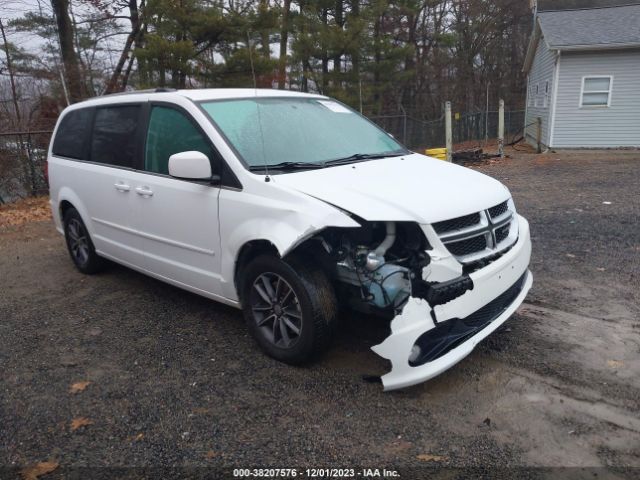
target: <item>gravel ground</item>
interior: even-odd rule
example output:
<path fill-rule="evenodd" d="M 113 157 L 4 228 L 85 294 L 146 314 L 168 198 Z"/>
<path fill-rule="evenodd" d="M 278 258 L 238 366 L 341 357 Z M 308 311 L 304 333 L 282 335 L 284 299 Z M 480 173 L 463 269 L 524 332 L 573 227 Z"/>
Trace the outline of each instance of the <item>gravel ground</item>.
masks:
<path fill-rule="evenodd" d="M 410 476 L 434 466 L 495 468 L 508 478 L 512 467 L 605 467 L 614 479 L 630 475 L 619 467 L 640 467 L 640 296 L 638 288 L 640 269 L 640 153 L 636 151 L 582 151 L 534 155 L 514 152 L 512 158 L 475 167 L 509 185 L 520 211 L 532 225 L 534 287 L 521 310 L 462 363 L 430 382 L 398 392 L 382 393 L 379 385 L 363 382 L 362 375 L 385 373 L 386 364 L 368 349 L 384 337 L 384 325 L 365 317 L 344 314 L 342 329 L 332 349 L 318 363 L 301 369 L 276 363 L 259 352 L 246 331 L 239 312 L 114 265 L 101 275 L 83 276 L 74 269 L 59 235 L 48 220 L 0 228 L 0 465 L 17 469 L 48 460 L 60 465 L 58 473 L 69 467 L 349 467 L 396 468 Z M 550 471 L 536 468 L 527 474 L 544 477 Z"/>

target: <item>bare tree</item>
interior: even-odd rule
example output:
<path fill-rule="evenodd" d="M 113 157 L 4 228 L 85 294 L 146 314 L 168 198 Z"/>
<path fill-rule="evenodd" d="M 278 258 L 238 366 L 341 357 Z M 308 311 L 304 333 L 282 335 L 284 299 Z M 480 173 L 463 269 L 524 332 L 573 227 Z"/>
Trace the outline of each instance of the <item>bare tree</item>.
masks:
<path fill-rule="evenodd" d="M 19 126 L 21 123 L 21 118 L 16 87 L 14 70 L 13 69 L 12 60 L 6 35 L 5 31 L 4 26 L 0 18 L 0 31 L 2 36 L 6 58 L 8 74 L 9 74 L 12 98 L 15 110 L 16 120 L 16 124 Z"/>
<path fill-rule="evenodd" d="M 142 30 L 140 11 L 144 8 L 144 0 L 142 1 L 139 8 L 137 0 L 128 0 L 128 6 L 130 14 L 129 18 L 131 25 L 131 29 L 127 37 L 118 62 L 107 84 L 105 93 L 111 93 L 115 91 L 121 91 L 125 89 L 127 84 L 133 60 L 132 55 L 133 44 L 139 41 Z M 129 65 L 123 76 L 123 71 L 128 59 Z"/>
<path fill-rule="evenodd" d="M 71 101 L 75 102 L 83 99 L 85 95 L 85 91 L 79 68 L 78 58 L 74 46 L 74 31 L 73 24 L 69 15 L 69 0 L 51 0 L 51 4 L 53 9 L 57 25 L 61 53 L 69 96 Z"/>

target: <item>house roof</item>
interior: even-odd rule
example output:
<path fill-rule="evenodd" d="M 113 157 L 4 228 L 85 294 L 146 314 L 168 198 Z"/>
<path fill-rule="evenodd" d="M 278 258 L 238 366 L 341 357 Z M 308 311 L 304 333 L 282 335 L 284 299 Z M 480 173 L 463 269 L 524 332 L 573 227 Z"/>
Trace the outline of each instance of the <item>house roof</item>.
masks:
<path fill-rule="evenodd" d="M 587 47 L 596 48 L 600 46 L 625 45 L 640 45 L 640 5 L 626 5 L 613 7 L 577 10 L 551 11 L 538 12 L 538 21 L 544 37 L 550 48 L 561 49 L 580 47 Z"/>
<path fill-rule="evenodd" d="M 526 73 L 530 69 L 538 42 L 543 37 L 547 48 L 555 50 L 597 50 L 640 47 L 640 4 L 581 9 L 545 11 L 538 12 L 533 33 L 531 37 L 523 69 Z"/>
<path fill-rule="evenodd" d="M 640 3 L 640 0 L 533 0 L 537 4 L 536 11 L 538 12 L 547 11 L 570 10 L 590 9 L 597 8 L 628 5 Z"/>

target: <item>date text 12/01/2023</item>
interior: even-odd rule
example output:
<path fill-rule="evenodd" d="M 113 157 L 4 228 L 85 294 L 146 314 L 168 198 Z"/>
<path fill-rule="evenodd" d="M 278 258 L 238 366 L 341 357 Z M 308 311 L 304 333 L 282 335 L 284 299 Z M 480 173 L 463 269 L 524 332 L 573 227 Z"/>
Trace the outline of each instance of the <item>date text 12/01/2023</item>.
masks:
<path fill-rule="evenodd" d="M 287 468 L 256 468 L 252 469 L 233 469 L 233 476 L 237 478 L 245 477 L 250 478 L 294 478 L 298 477 L 319 478 L 399 478 L 400 474 L 397 470 L 381 468 L 363 468 L 359 469 L 351 468 L 309 468 L 305 469 Z"/>

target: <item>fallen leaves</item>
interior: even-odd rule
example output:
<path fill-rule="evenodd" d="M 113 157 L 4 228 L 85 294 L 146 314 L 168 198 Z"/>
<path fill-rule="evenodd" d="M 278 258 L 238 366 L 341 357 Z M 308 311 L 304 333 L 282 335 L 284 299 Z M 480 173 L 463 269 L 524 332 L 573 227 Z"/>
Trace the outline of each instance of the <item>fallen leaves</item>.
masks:
<path fill-rule="evenodd" d="M 194 408 L 192 412 L 195 415 L 203 415 L 207 414 L 211 412 L 211 409 L 203 407 L 196 407 L 198 408 Z"/>
<path fill-rule="evenodd" d="M 210 459 L 212 459 L 218 455 L 217 452 L 213 451 L 214 450 L 210 450 L 205 454 L 205 458 Z"/>
<path fill-rule="evenodd" d="M 391 454 L 395 456 L 405 452 L 410 449 L 413 445 L 412 443 L 402 439 L 397 439 L 392 442 L 387 444 L 385 447 L 385 453 Z"/>
<path fill-rule="evenodd" d="M 128 441 L 133 442 L 135 442 L 143 440 L 145 435 L 143 434 L 145 433 L 141 432 L 133 436 L 128 437 Z"/>
<path fill-rule="evenodd" d="M 40 462 L 22 469 L 20 473 L 23 480 L 37 480 L 41 476 L 45 475 L 54 471 L 59 467 L 59 463 L 54 461 L 48 461 L 44 462 Z"/>
<path fill-rule="evenodd" d="M 421 454 L 416 456 L 416 458 L 421 461 L 428 462 L 443 462 L 448 460 L 448 457 L 439 455 L 425 454 Z"/>
<path fill-rule="evenodd" d="M 50 206 L 48 202 L 48 197 L 34 197 L 24 199 L 5 205 L 0 205 L 0 227 L 15 226 L 30 222 L 49 220 L 51 219 L 51 213 Z"/>
<path fill-rule="evenodd" d="M 77 417 L 73 419 L 72 419 L 70 423 L 70 429 L 71 431 L 75 431 L 83 427 L 94 424 L 92 423 L 94 422 L 85 417 Z"/>
<path fill-rule="evenodd" d="M 80 392 L 84 391 L 91 382 L 89 381 L 82 381 L 74 383 L 70 386 L 69 393 L 74 394 L 80 393 Z"/>

